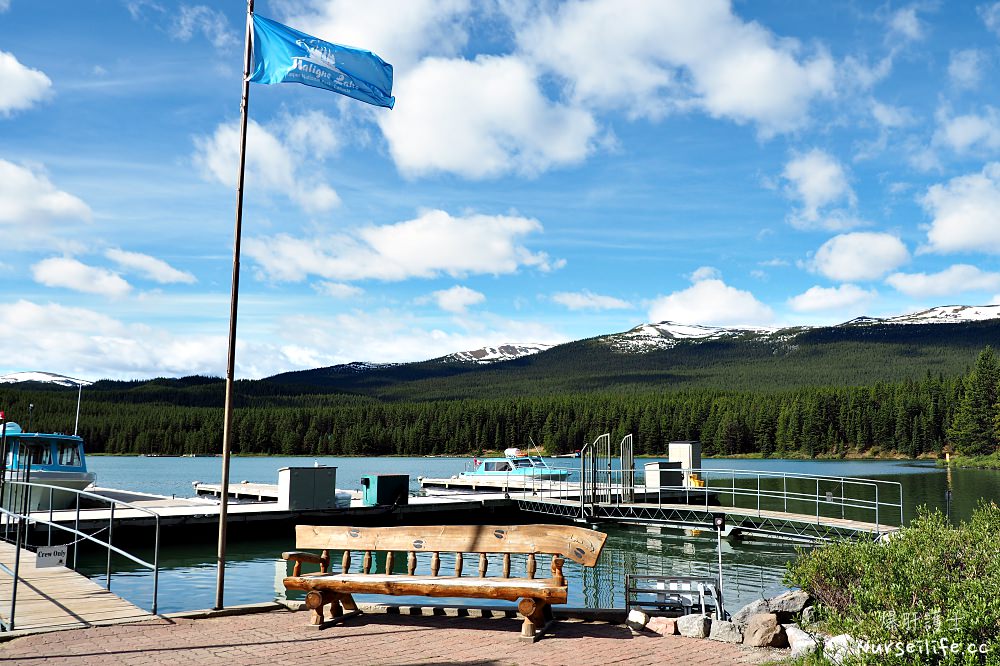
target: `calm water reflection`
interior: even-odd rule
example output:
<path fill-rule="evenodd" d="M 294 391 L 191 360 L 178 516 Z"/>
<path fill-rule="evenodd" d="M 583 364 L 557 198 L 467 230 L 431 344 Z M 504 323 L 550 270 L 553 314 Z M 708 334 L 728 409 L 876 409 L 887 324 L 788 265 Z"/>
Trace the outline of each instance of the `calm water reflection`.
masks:
<path fill-rule="evenodd" d="M 691 535 L 652 527 L 608 528 L 609 538 L 598 567 L 581 570 L 567 562 L 571 605 L 597 607 L 622 606 L 625 573 L 642 573 L 707 576 L 716 574 L 716 541 L 713 534 Z M 905 461 L 711 460 L 705 462 L 705 468 L 726 468 L 874 478 L 901 482 L 903 488 L 905 517 L 910 520 L 919 505 L 942 507 L 950 473 L 929 463 Z M 161 613 L 211 607 L 214 603 L 216 546 L 211 531 L 188 534 L 175 530 L 161 552 L 160 601 Z M 193 480 L 217 481 L 221 460 L 210 458 L 91 457 L 89 463 L 102 486 L 189 497 Z M 293 548 L 292 538 L 262 535 L 252 539 L 235 539 L 230 543 L 226 582 L 227 605 L 272 600 L 284 592 L 280 579 L 286 575 L 286 563 L 277 558 L 282 551 Z M 723 542 L 725 600 L 734 609 L 760 596 L 779 592 L 786 563 L 796 554 L 794 545 L 774 542 Z M 449 476 L 462 470 L 467 458 L 319 458 L 318 463 L 338 467 L 338 488 L 360 488 L 360 475 L 370 473 L 410 473 L 412 490 L 417 491 L 416 476 Z M 968 518 L 980 498 L 1000 500 L 1000 472 L 983 470 L 951 470 L 954 518 Z M 275 483 L 278 467 L 312 465 L 314 458 L 233 458 L 231 479 Z M 148 609 L 151 597 L 150 572 L 133 570 L 126 561 L 113 563 L 112 590 Z M 102 578 L 105 563 L 101 556 L 82 560 L 86 574 Z"/>

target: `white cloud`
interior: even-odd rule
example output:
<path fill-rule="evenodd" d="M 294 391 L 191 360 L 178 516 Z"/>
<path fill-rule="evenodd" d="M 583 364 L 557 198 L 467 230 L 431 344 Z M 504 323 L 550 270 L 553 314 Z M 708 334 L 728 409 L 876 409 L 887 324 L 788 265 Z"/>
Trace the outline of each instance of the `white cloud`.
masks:
<path fill-rule="evenodd" d="M 943 145 L 959 153 L 965 153 L 977 148 L 992 150 L 1000 149 L 1000 114 L 994 107 L 987 107 L 981 115 L 973 113 L 957 116 L 950 116 L 945 109 L 938 113 L 939 126 L 935 133 L 933 141 L 935 145 Z"/>
<path fill-rule="evenodd" d="M 545 272 L 560 267 L 565 262 L 552 260 L 543 252 L 532 252 L 519 242 L 522 237 L 542 230 L 541 223 L 531 218 L 472 214 L 456 218 L 442 210 L 429 210 L 414 219 L 394 224 L 361 228 L 346 236 L 306 239 L 283 235 L 248 239 L 244 245 L 246 255 L 254 259 L 265 276 L 278 281 L 300 281 L 311 275 L 333 280 L 350 280 L 373 279 L 396 281 L 416 277 L 429 278 L 441 275 L 457 277 L 473 274 L 502 274 L 515 272 L 522 267 L 532 267 Z"/>
<path fill-rule="evenodd" d="M 900 239 L 888 233 L 872 232 L 855 232 L 836 236 L 825 242 L 817 251 L 811 263 L 812 269 L 833 280 L 845 282 L 877 279 L 909 260 L 909 251 Z"/>
<path fill-rule="evenodd" d="M 506 343 L 531 341 L 547 344 L 556 344 L 568 341 L 565 336 L 543 325 L 528 321 L 514 321 L 477 314 L 476 321 L 481 323 L 466 322 L 466 330 L 445 331 L 408 313 L 395 310 L 357 312 L 324 318 L 305 315 L 288 318 L 281 332 L 281 353 L 288 358 L 295 358 L 299 367 L 319 367 L 352 361 L 407 362 L 439 357 L 458 351 L 469 350 Z"/>
<path fill-rule="evenodd" d="M 317 292 L 331 297 L 337 299 L 346 299 L 359 296 L 364 293 L 364 289 L 351 285 L 327 281 L 320 281 L 312 286 Z"/>
<path fill-rule="evenodd" d="M 11 0 L 0 0 L 0 13 L 6 12 L 10 8 L 11 4 Z"/>
<path fill-rule="evenodd" d="M 436 291 L 431 294 L 423 301 L 430 300 L 434 302 L 443 310 L 454 313 L 459 314 L 465 313 L 469 307 L 480 304 L 486 301 L 486 297 L 482 293 L 461 285 L 457 285 L 448 289 Z"/>
<path fill-rule="evenodd" d="M 807 55 L 797 40 L 777 37 L 758 23 L 745 21 L 733 13 L 730 2 L 719 0 L 688 3 L 650 1 L 623 4 L 617 0 L 594 0 L 563 4 L 551 15 L 529 13 L 518 22 L 518 47 L 542 67 L 549 68 L 566 80 L 569 95 L 577 102 L 601 108 L 623 109 L 633 116 L 657 117 L 673 110 L 700 109 L 714 117 L 755 124 L 763 137 L 800 128 L 807 123 L 811 101 L 834 92 L 835 66 L 829 55 L 820 50 Z"/>
<path fill-rule="evenodd" d="M 691 287 L 654 299 L 650 305 L 648 317 L 651 322 L 670 321 L 681 323 L 716 325 L 764 325 L 773 321 L 774 314 L 771 308 L 757 300 L 751 292 L 737 289 L 724 283 L 721 279 L 711 278 L 698 280 Z"/>
<path fill-rule="evenodd" d="M 0 116 L 9 116 L 13 113 L 31 108 L 34 104 L 47 98 L 51 92 L 52 82 L 42 71 L 22 65 L 13 54 L 0 51 Z"/>
<path fill-rule="evenodd" d="M 285 116 L 275 128 L 267 129 L 251 120 L 248 125 L 246 161 L 246 186 L 248 190 L 286 195 L 308 213 L 322 213 L 340 204 L 339 196 L 329 185 L 311 174 L 317 159 L 321 161 L 337 145 L 331 119 L 320 112 L 311 112 L 303 116 Z M 239 163 L 239 123 L 219 124 L 212 136 L 195 136 L 196 151 L 193 160 L 207 178 L 235 188 Z M 319 141 L 319 149 L 309 143 L 314 139 Z M 303 124 L 312 126 L 308 130 Z"/>
<path fill-rule="evenodd" d="M 88 220 L 92 217 L 89 207 L 79 198 L 58 189 L 52 184 L 44 173 L 37 173 L 28 168 L 0 159 L 0 224 L 32 225 L 57 219 L 73 219 Z"/>
<path fill-rule="evenodd" d="M 577 292 L 559 292 L 552 295 L 551 300 L 571 310 L 595 310 L 628 309 L 634 307 L 628 302 L 611 296 L 595 294 L 587 290 Z"/>
<path fill-rule="evenodd" d="M 977 10 L 986 27 L 1000 38 L 1000 2 L 996 2 L 992 4 L 980 5 Z"/>
<path fill-rule="evenodd" d="M 696 282 L 707 279 L 721 279 L 721 271 L 711 266 L 703 266 L 698 268 L 689 276 L 692 282 Z"/>
<path fill-rule="evenodd" d="M 191 273 L 173 268 L 167 262 L 145 254 L 125 251 L 120 249 L 110 249 L 105 252 L 105 256 L 119 265 L 122 269 L 135 271 L 153 281 L 163 284 L 180 283 L 191 284 L 197 281 Z"/>
<path fill-rule="evenodd" d="M 836 230 L 849 228 L 861 224 L 849 211 L 842 208 L 833 208 L 838 204 L 847 206 L 852 209 L 856 204 L 856 196 L 849 183 L 847 174 L 841 163 L 827 153 L 819 149 L 813 149 L 806 153 L 795 155 L 785 166 L 783 176 L 789 183 L 786 192 L 791 198 L 800 202 L 801 208 L 789 216 L 790 223 L 799 228 L 822 228 Z"/>
<path fill-rule="evenodd" d="M 923 26 L 920 20 L 917 16 L 917 9 L 914 5 L 896 11 L 891 15 L 888 22 L 891 34 L 902 38 L 907 41 L 918 41 L 923 39 Z"/>
<path fill-rule="evenodd" d="M 947 296 L 972 291 L 994 291 L 1000 289 L 1000 273 L 983 271 L 975 266 L 964 264 L 956 264 L 940 272 L 931 274 L 923 273 L 895 273 L 886 277 L 886 282 L 900 292 L 916 298 Z"/>
<path fill-rule="evenodd" d="M 226 336 L 180 338 L 164 330 L 142 325 L 128 324 L 89 309 L 51 304 L 43 305 L 24 300 L 0 304 L 5 316 L 0 319 L 0 339 L 18 351 L 17 359 L 20 369 L 43 368 L 87 379 L 148 377 L 199 374 L 220 376 L 224 372 L 226 356 Z M 249 362 L 254 357 L 268 361 L 279 358 L 277 354 L 246 354 L 247 345 L 241 341 L 236 359 L 243 357 Z M 263 376 L 250 374 L 247 364 L 239 363 L 239 376 Z M 272 366 L 272 374 L 280 368 Z"/>
<path fill-rule="evenodd" d="M 393 89 L 398 102 L 392 112 L 377 115 L 398 170 L 410 177 L 445 172 L 472 179 L 492 178 L 509 173 L 533 175 L 555 166 L 579 163 L 591 152 L 598 128 L 589 112 L 547 99 L 540 89 L 536 71 L 524 61 L 512 56 L 499 57 L 482 55 L 473 60 L 429 58 L 425 60 L 396 81 Z"/>
<path fill-rule="evenodd" d="M 372 51 L 394 65 L 397 72 L 406 71 L 421 57 L 428 55 L 451 56 L 459 53 L 468 41 L 467 16 L 472 6 L 470 0 L 383 0 L 379 2 L 357 2 L 353 0 L 304 0 L 286 11 L 283 17 L 284 22 L 302 31 L 335 43 L 359 47 Z"/>
<path fill-rule="evenodd" d="M 46 286 L 66 288 L 75 291 L 117 298 L 127 295 L 131 289 L 131 285 L 117 274 L 102 268 L 92 267 L 69 257 L 53 257 L 40 261 L 32 266 L 32 274 L 35 281 Z"/>
<path fill-rule="evenodd" d="M 984 58 L 983 54 L 974 48 L 951 52 L 948 70 L 950 80 L 955 87 L 968 89 L 975 88 L 980 82 L 982 75 L 981 70 Z"/>
<path fill-rule="evenodd" d="M 852 284 L 844 284 L 839 286 L 829 288 L 817 286 L 813 286 L 803 293 L 790 298 L 788 302 L 791 309 L 797 312 L 810 312 L 845 309 L 868 302 L 877 297 L 877 292 L 873 290 L 866 290 Z"/>
<path fill-rule="evenodd" d="M 928 250 L 941 253 L 969 251 L 974 252 L 1000 253 L 1000 162 L 990 162 L 980 172 L 953 178 L 946 183 L 933 185 L 919 201 L 933 218 L 928 233 Z"/>
<path fill-rule="evenodd" d="M 211 43 L 217 48 L 226 48 L 239 42 L 236 35 L 232 32 L 225 14 L 208 6 L 201 5 L 195 6 L 181 5 L 174 15 L 174 21 L 171 31 L 171 36 L 181 41 L 189 41 L 195 33 L 199 32 Z"/>
<path fill-rule="evenodd" d="M 878 102 L 879 101 L 872 101 L 872 114 L 881 127 L 888 129 L 893 129 L 906 126 L 912 124 L 914 120 L 911 112 L 906 107 L 896 107 Z"/>

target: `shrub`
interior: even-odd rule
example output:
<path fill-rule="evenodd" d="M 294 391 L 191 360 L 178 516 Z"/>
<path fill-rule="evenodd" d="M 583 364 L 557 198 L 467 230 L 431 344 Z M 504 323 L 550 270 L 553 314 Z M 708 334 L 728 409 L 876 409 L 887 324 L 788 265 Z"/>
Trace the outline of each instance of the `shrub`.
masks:
<path fill-rule="evenodd" d="M 978 507 L 969 521 L 953 527 L 939 511 L 919 510 L 917 518 L 887 542 L 835 542 L 801 553 L 789 564 L 785 582 L 810 592 L 821 606 L 827 629 L 834 633 L 847 633 L 868 644 L 855 659 L 857 663 L 1000 665 L 1000 510 L 995 503 L 983 503 Z M 959 652 L 953 652 L 952 645 L 960 645 Z"/>

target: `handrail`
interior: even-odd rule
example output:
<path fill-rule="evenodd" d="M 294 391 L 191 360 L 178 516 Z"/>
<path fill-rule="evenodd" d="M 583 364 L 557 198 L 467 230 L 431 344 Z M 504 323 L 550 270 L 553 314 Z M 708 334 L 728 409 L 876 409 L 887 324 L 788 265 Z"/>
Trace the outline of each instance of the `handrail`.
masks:
<path fill-rule="evenodd" d="M 531 491 L 557 499 L 571 499 L 579 502 L 581 518 L 586 518 L 586 506 L 606 503 L 614 505 L 631 504 L 627 498 L 635 491 L 644 491 L 648 497 L 656 493 L 656 504 L 662 507 L 664 494 L 677 495 L 683 504 L 710 507 L 710 497 L 731 497 L 731 508 L 756 511 L 759 516 L 768 500 L 781 502 L 780 510 L 788 513 L 789 503 L 814 505 L 816 523 L 833 516 L 821 515 L 821 507 L 840 507 L 841 518 L 847 518 L 847 510 L 870 512 L 877 532 L 896 521 L 885 522 L 889 515 L 898 516 L 898 527 L 904 524 L 903 490 L 901 482 L 866 478 L 777 471 L 715 468 L 676 468 L 668 471 L 681 474 L 682 485 L 646 486 L 644 477 L 641 485 L 637 482 L 644 470 L 638 467 L 626 469 L 597 469 L 590 460 L 581 460 L 580 468 L 551 467 L 580 472 L 580 481 L 558 480 L 545 481 Z M 693 473 L 706 482 L 702 486 L 686 485 L 683 480 L 689 479 Z M 738 503 L 744 498 L 753 498 L 752 506 L 743 506 Z M 581 451 L 581 457 L 589 452 L 587 444 Z M 781 487 L 768 487 L 779 483 Z"/>
<path fill-rule="evenodd" d="M 3 484 L 8 504 L 14 504 L 15 493 L 5 490 L 11 487 L 21 487 L 20 498 L 23 502 L 27 498 L 27 506 L 15 511 L 7 508 L 0 501 L 0 515 L 4 516 L 4 524 L 9 529 L 16 519 L 17 524 L 14 570 L 0 563 L 0 570 L 13 577 L 9 618 L 8 622 L 0 622 L 6 631 L 13 631 L 15 627 L 15 615 L 20 562 L 20 552 L 22 547 L 21 534 L 24 529 L 26 547 L 27 535 L 26 527 L 31 524 L 48 526 L 48 545 L 52 546 L 52 530 L 57 529 L 79 538 L 64 545 L 73 546 L 73 567 L 76 567 L 78 544 L 83 541 L 89 541 L 107 549 L 107 561 L 105 589 L 110 590 L 112 552 L 153 571 L 151 614 L 157 614 L 158 594 L 160 529 L 160 515 L 154 511 L 125 501 L 86 491 L 48 484 L 6 479 Z M 151 516 L 155 524 L 153 563 L 148 562 L 112 544 L 116 506 L 121 506 Z M 108 504 L 109 508 L 100 510 L 109 512 L 107 528 L 108 534 L 106 542 L 79 529 L 81 497 L 86 497 Z M 54 492 L 75 494 L 75 516 L 74 527 L 70 527 L 54 520 L 55 513 L 72 509 L 52 509 L 52 501 Z M 42 492 L 48 489 L 48 508 L 32 511 L 30 507 L 33 489 Z M 47 511 L 48 519 L 43 517 Z"/>

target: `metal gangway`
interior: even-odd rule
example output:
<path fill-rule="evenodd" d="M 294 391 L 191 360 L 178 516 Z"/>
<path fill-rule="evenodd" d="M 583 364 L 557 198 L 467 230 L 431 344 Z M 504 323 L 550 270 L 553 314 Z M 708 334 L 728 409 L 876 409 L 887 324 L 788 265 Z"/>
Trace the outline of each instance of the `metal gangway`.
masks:
<path fill-rule="evenodd" d="M 521 510 L 563 517 L 581 522 L 651 525 L 694 531 L 715 531 L 715 515 L 726 515 L 725 536 L 767 538 L 809 543 L 839 538 L 881 538 L 903 526 L 903 491 L 900 482 L 851 477 L 754 470 L 695 468 L 677 468 L 665 476 L 671 480 L 647 485 L 644 472 L 635 467 L 630 434 L 622 439 L 617 456 L 612 451 L 610 435 L 603 435 L 582 449 L 579 467 L 572 470 L 565 480 L 534 480 L 526 487 L 509 491 Z"/>
<path fill-rule="evenodd" d="M 152 510 L 123 501 L 85 491 L 7 478 L 0 485 L 0 570 L 0 577 L 0 627 L 3 631 L 51 629 L 55 627 L 84 626 L 144 619 L 157 614 L 160 532 L 159 515 Z M 150 515 L 154 524 L 152 563 L 114 544 L 115 513 L 126 508 Z M 112 593 L 112 556 L 124 558 L 141 567 L 152 570 L 151 608 L 146 611 Z M 106 565 L 103 585 L 76 572 L 80 545 L 106 550 Z M 37 555 L 40 550 L 47 553 L 59 546 L 64 546 L 67 556 L 65 567 L 45 568 L 38 566 Z M 90 532 L 81 529 L 81 511 L 93 511 L 97 506 L 101 514 L 107 513 L 107 525 Z M 67 512 L 75 509 L 75 520 L 72 525 L 55 520 L 54 511 Z M 53 510 L 53 498 L 73 494 L 67 509 Z"/>

